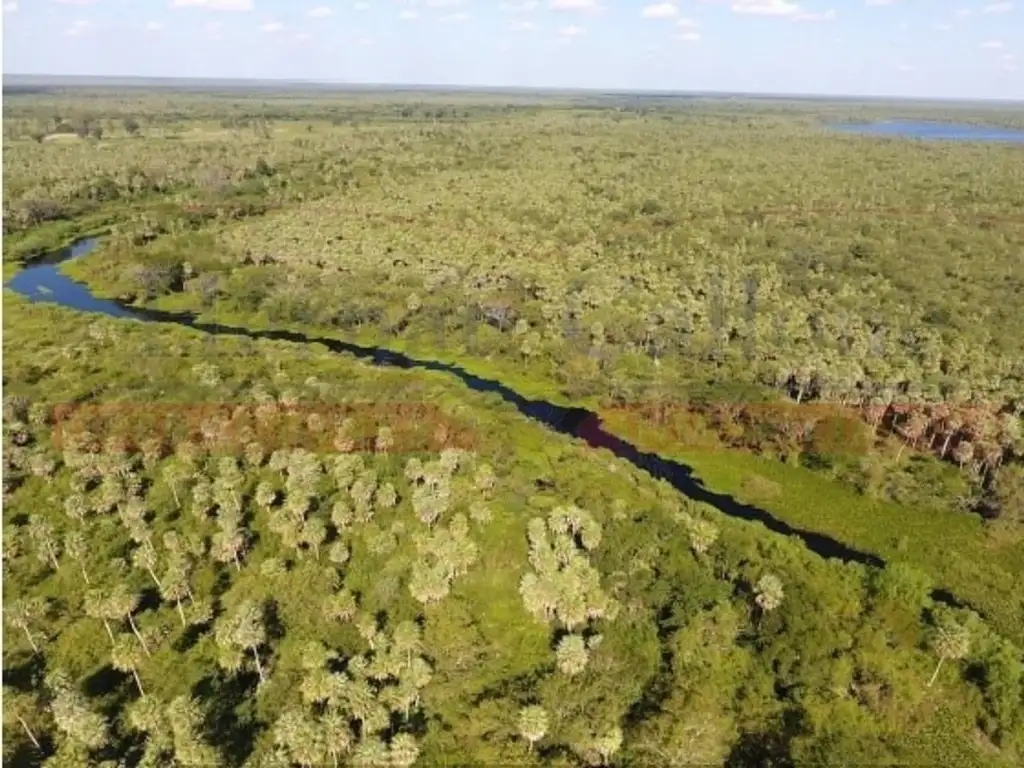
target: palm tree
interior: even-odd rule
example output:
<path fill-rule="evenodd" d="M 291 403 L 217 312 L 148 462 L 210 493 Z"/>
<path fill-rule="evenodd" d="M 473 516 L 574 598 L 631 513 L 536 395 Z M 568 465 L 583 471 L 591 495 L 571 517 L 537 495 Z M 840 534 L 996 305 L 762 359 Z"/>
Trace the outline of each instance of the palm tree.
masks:
<path fill-rule="evenodd" d="M 332 563 L 339 566 L 343 565 L 349 560 L 350 554 L 349 548 L 343 541 L 336 541 L 331 546 L 328 553 L 328 557 Z"/>
<path fill-rule="evenodd" d="M 327 528 L 323 520 L 318 517 L 311 517 L 305 521 L 301 534 L 302 541 L 313 550 L 315 559 L 319 560 L 320 547 L 327 536 Z"/>
<path fill-rule="evenodd" d="M 57 571 L 59 565 L 58 560 L 59 550 L 54 531 L 48 521 L 38 516 L 34 516 L 29 522 L 28 531 L 30 537 L 36 545 L 38 558 L 41 562 L 49 564 Z"/>
<path fill-rule="evenodd" d="M 86 561 L 89 551 L 85 536 L 81 530 L 70 530 L 65 534 L 64 541 L 64 548 L 66 555 L 79 564 L 84 581 L 87 586 L 91 585 L 90 578 L 86 566 Z"/>
<path fill-rule="evenodd" d="M 9 717 L 16 720 L 37 750 L 42 751 L 41 745 L 35 733 L 30 726 L 28 720 L 38 717 L 41 707 L 36 694 L 25 694 L 10 686 L 4 685 L 2 694 L 3 708 L 3 714 L 5 718 Z"/>
<path fill-rule="evenodd" d="M 188 472 L 176 464 L 168 464 L 164 469 L 164 481 L 171 490 L 171 496 L 174 497 L 174 505 L 176 509 L 181 509 L 181 499 L 178 493 L 178 487 L 184 480 L 188 478 Z"/>
<path fill-rule="evenodd" d="M 115 638 L 110 625 L 110 620 L 120 618 L 120 614 L 112 613 L 106 591 L 99 589 L 91 589 L 85 594 L 84 605 L 86 615 L 92 618 L 96 618 L 101 620 L 110 639 L 113 645 Z"/>
<path fill-rule="evenodd" d="M 215 750 L 203 742 L 199 735 L 202 728 L 202 715 L 195 701 L 188 696 L 182 695 L 175 698 L 167 709 L 167 719 L 173 734 L 175 756 L 181 764 L 189 766 L 201 766 L 205 768 L 216 768 L 222 764 L 222 760 Z"/>
<path fill-rule="evenodd" d="M 158 562 L 158 556 L 156 550 L 149 541 L 145 541 L 133 551 L 131 557 L 133 565 L 138 568 L 145 569 L 150 575 L 159 590 L 162 590 L 162 585 L 154 570 Z"/>
<path fill-rule="evenodd" d="M 773 574 L 764 574 L 755 587 L 756 596 L 755 601 L 762 611 L 766 613 L 775 610 L 781 603 L 784 597 L 782 581 Z"/>
<path fill-rule="evenodd" d="M 341 621 L 348 621 L 354 616 L 357 609 L 356 601 L 352 593 L 345 589 L 334 594 L 329 595 L 324 599 L 323 606 L 323 614 L 329 619 Z"/>
<path fill-rule="evenodd" d="M 405 733 L 400 733 L 393 737 L 389 746 L 390 765 L 400 768 L 409 768 L 417 761 L 420 751 L 419 746 L 415 739 L 411 734 Z"/>
<path fill-rule="evenodd" d="M 262 606 L 253 600 L 246 600 L 238 606 L 232 615 L 222 618 L 216 633 L 216 641 L 229 655 L 222 659 L 222 663 L 230 668 L 235 666 L 233 652 L 237 649 L 245 649 L 251 652 L 261 683 L 265 682 L 266 678 L 259 654 L 259 647 L 266 642 L 266 629 L 264 623 Z"/>
<path fill-rule="evenodd" d="M 148 658 L 151 654 L 134 620 L 133 614 L 140 602 L 140 597 L 137 593 L 129 591 L 124 585 L 118 585 L 111 593 L 107 599 L 110 612 L 115 616 L 127 620 L 132 630 Z"/>
<path fill-rule="evenodd" d="M 406 620 L 399 623 L 393 631 L 392 644 L 395 651 L 406 657 L 406 664 L 411 666 L 414 654 L 419 654 L 422 650 L 422 632 L 420 626 L 414 622 Z"/>
<path fill-rule="evenodd" d="M 293 709 L 282 714 L 275 724 L 273 730 L 275 742 L 287 750 L 293 761 L 306 768 L 320 765 L 327 751 L 323 731 L 316 722 L 302 711 Z"/>
<path fill-rule="evenodd" d="M 957 660 L 964 658 L 970 651 L 970 634 L 966 628 L 955 622 L 948 620 L 940 623 L 936 628 L 932 642 L 933 648 L 939 657 L 938 663 L 931 678 L 928 683 L 928 687 L 932 686 L 936 680 L 943 662 L 948 659 Z"/>
<path fill-rule="evenodd" d="M 616 753 L 621 746 L 623 739 L 623 734 L 621 728 L 617 725 L 601 736 L 594 738 L 593 742 L 593 747 L 601 757 L 603 765 L 607 765 L 612 755 Z"/>
<path fill-rule="evenodd" d="M 173 737 L 166 715 L 166 703 L 154 697 L 142 697 L 130 705 L 128 712 L 128 722 L 132 729 L 147 734 L 145 754 L 142 764 L 150 763 L 158 765 L 166 761 L 168 756 L 174 750 Z"/>
<path fill-rule="evenodd" d="M 718 537 L 719 532 L 716 526 L 708 521 L 701 519 L 695 519 L 689 527 L 691 546 L 695 553 L 700 554 L 706 553 L 714 544 Z"/>
<path fill-rule="evenodd" d="M 57 673 L 50 678 L 54 696 L 50 706 L 58 729 L 68 736 L 70 740 L 87 749 L 98 750 L 108 742 L 108 723 L 102 716 L 91 711 L 84 696 L 76 690 L 65 675 Z"/>
<path fill-rule="evenodd" d="M 330 757 L 333 765 L 337 767 L 341 758 L 352 748 L 353 738 L 348 719 L 345 715 L 334 711 L 330 711 L 323 716 L 320 722 L 325 750 Z"/>
<path fill-rule="evenodd" d="M 133 676 L 141 697 L 146 695 L 138 673 L 138 668 L 142 661 L 138 653 L 139 647 L 129 635 L 119 635 L 115 640 L 111 653 L 112 667 L 121 672 L 130 672 Z"/>
<path fill-rule="evenodd" d="M 188 625 L 181 602 L 187 597 L 192 597 L 188 582 L 190 567 L 190 563 L 183 554 L 175 554 L 170 560 L 161 588 L 161 596 L 166 600 L 175 601 L 183 629 Z"/>
<path fill-rule="evenodd" d="M 40 597 L 18 599 L 4 608 L 4 616 L 10 624 L 24 632 L 34 653 L 39 653 L 39 649 L 32 632 L 32 625 L 45 614 L 46 604 Z"/>
<path fill-rule="evenodd" d="M 559 670 L 570 676 L 578 674 L 586 668 L 589 656 L 584 639 L 580 635 L 570 634 L 563 637 L 557 646 L 556 653 L 557 663 Z"/>
<path fill-rule="evenodd" d="M 268 509 L 275 503 L 277 496 L 277 492 L 270 483 L 263 481 L 257 485 L 255 493 L 255 499 L 257 504 L 263 509 Z"/>
<path fill-rule="evenodd" d="M 65 498 L 64 503 L 64 510 L 67 516 L 78 524 L 82 524 L 89 511 L 89 507 L 84 496 L 79 493 L 74 493 Z"/>
<path fill-rule="evenodd" d="M 245 549 L 246 539 L 244 533 L 239 527 L 223 527 L 213 535 L 211 543 L 211 553 L 215 560 L 222 563 L 234 562 L 236 571 L 240 571 L 240 565 L 239 554 Z"/>
<path fill-rule="evenodd" d="M 520 710 L 518 721 L 519 734 L 528 741 L 528 750 L 532 752 L 533 746 L 547 734 L 549 726 L 549 721 L 547 711 L 538 705 L 530 705 Z"/>

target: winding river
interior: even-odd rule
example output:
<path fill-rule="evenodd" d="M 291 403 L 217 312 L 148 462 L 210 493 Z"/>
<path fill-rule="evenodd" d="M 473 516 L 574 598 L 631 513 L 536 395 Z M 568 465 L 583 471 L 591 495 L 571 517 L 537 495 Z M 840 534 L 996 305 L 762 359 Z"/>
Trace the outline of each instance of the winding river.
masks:
<path fill-rule="evenodd" d="M 523 414 L 552 430 L 584 441 L 592 447 L 606 449 L 656 478 L 665 480 L 685 496 L 708 504 L 730 517 L 759 522 L 775 533 L 800 539 L 813 552 L 820 556 L 882 568 L 885 562 L 876 555 L 852 548 L 827 535 L 793 527 L 764 510 L 708 489 L 689 466 L 640 449 L 604 429 L 597 414 L 585 409 L 564 407 L 541 400 L 530 400 L 500 382 L 477 377 L 460 366 L 427 360 L 420 360 L 382 348 L 362 346 L 327 337 L 319 337 L 286 330 L 253 330 L 200 321 L 192 314 L 140 308 L 94 296 L 88 287 L 69 278 L 59 270 L 60 263 L 90 254 L 99 242 L 91 237 L 39 258 L 19 272 L 7 283 L 7 287 L 32 301 L 48 302 L 79 311 L 151 323 L 174 324 L 205 333 L 282 341 L 298 344 L 320 344 L 337 353 L 347 353 L 383 366 L 444 372 L 457 378 L 472 390 L 497 394 Z M 938 591 L 932 596 L 945 603 L 964 604 L 945 591 Z"/>

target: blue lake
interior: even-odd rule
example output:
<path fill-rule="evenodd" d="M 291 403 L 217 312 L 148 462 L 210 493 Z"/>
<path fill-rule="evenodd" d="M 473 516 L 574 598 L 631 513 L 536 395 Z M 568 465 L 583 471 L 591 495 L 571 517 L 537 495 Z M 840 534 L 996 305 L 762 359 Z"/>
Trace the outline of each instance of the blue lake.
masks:
<path fill-rule="evenodd" d="M 843 132 L 883 137 L 967 141 L 1024 143 L 1024 130 L 1020 130 L 961 124 L 918 121 L 895 121 L 868 123 L 853 123 L 831 124 L 829 128 Z"/>

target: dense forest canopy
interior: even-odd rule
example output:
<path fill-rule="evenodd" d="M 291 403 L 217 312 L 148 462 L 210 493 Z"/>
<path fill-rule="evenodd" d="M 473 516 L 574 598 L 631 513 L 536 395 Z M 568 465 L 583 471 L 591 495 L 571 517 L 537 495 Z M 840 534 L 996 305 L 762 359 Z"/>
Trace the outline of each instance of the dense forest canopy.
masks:
<path fill-rule="evenodd" d="M 203 335 L 195 329 L 94 317 L 4 293 L 4 759 L 16 765 L 865 765 L 1018 765 L 1024 758 L 1024 430 L 1024 170 L 1020 146 L 868 138 L 827 130 L 828 123 L 898 117 L 1013 127 L 1024 123 L 1020 110 L 962 106 L 723 101 L 659 96 L 96 90 L 4 94 L 4 277 L 79 236 L 100 235 L 96 253 L 62 267 L 99 295 L 236 327 L 292 329 L 455 363 L 538 399 L 590 408 L 638 447 L 689 463 L 709 488 L 872 557 L 846 563 L 684 494 L 627 460 L 543 428 L 491 393 L 471 392 L 442 371 L 384 369 L 314 344 Z"/>

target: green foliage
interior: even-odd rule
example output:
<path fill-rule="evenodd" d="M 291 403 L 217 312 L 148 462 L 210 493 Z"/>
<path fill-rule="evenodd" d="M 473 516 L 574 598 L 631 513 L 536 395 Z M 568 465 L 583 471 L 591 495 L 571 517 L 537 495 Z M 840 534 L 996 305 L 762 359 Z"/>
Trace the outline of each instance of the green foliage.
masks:
<path fill-rule="evenodd" d="M 655 100 L 648 111 L 567 102 L 542 108 L 425 95 L 419 103 L 366 95 L 251 97 L 142 94 L 132 96 L 15 98 L 4 161 L 5 257 L 102 225 L 112 231 L 95 256 L 70 268 L 109 296 L 209 314 L 243 326 L 315 329 L 459 361 L 528 395 L 607 406 L 638 401 L 636 444 L 686 458 L 708 486 L 886 559 L 884 570 L 823 560 L 798 543 L 689 499 L 630 464 L 525 420 L 496 396 L 467 390 L 439 372 L 377 368 L 319 348 L 86 316 L 4 297 L 4 760 L 14 765 L 573 765 L 1018 765 L 1024 758 L 1024 705 L 1018 528 L 1020 340 L 1012 311 L 1021 231 L 1004 218 L 1018 203 L 1007 149 L 966 145 L 929 149 L 822 134 L 797 107 L 681 106 Z M 33 143 L 28 135 L 55 106 L 72 130 L 90 126 L 88 141 Z M 1003 516 L 989 527 L 957 508 L 957 495 L 998 506 Z M 937 605 L 936 586 L 966 599 L 978 612 Z M 963 406 L 971 395 L 995 404 L 975 412 Z"/>

